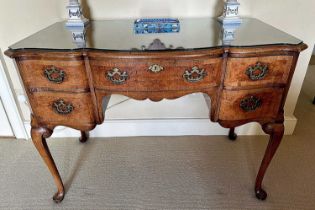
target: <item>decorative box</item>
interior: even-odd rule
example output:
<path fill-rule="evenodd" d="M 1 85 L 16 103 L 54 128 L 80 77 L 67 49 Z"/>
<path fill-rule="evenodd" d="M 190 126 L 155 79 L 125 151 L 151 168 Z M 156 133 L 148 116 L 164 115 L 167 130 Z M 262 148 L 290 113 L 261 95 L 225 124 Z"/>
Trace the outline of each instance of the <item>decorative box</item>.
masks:
<path fill-rule="evenodd" d="M 140 34 L 157 33 L 176 33 L 180 31 L 180 23 L 178 19 L 170 18 L 153 18 L 149 19 L 139 19 L 134 22 L 134 30 L 136 34 Z"/>

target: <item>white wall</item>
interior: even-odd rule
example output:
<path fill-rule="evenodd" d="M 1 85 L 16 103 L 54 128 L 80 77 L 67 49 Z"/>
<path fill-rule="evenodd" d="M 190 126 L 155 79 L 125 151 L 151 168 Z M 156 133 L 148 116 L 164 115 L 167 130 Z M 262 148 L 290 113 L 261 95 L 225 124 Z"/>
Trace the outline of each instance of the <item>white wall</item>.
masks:
<path fill-rule="evenodd" d="M 223 5 L 223 0 L 154 0 L 106 0 L 108 1 L 100 0 L 81 0 L 82 5 L 85 7 L 84 11 L 85 15 L 93 19 L 108 19 L 119 18 L 142 17 L 159 17 L 163 16 L 182 17 L 190 17 L 213 16 L 217 16 L 222 13 Z M 244 2 L 248 2 L 251 0 L 240 0 L 245 3 L 241 9 L 241 13 L 246 15 L 249 14 L 249 5 Z M 60 8 L 60 11 L 64 11 L 64 6 L 67 2 L 67 0 L 63 0 L 61 4 L 59 4 Z M 66 18 L 66 13 L 63 13 L 63 17 Z"/>
<path fill-rule="evenodd" d="M 2 123 L 10 123 L 11 128 L 4 128 L 4 129 L 13 131 L 12 136 L 14 136 L 18 139 L 24 139 L 27 137 L 27 133 L 28 133 L 25 128 L 23 120 L 20 113 L 19 108 L 16 102 L 15 101 L 15 95 L 12 90 L 13 90 L 12 85 L 9 78 L 10 78 L 8 72 L 4 70 L 6 67 L 3 57 L 0 57 L 0 97 L 5 113 L 0 113 L 0 118 L 1 122 L 0 121 L 1 130 L 4 125 Z M 7 136 L 7 134 L 1 133 L 0 132 L 0 136 Z M 1 47 L 0 49 L 0 54 L 1 52 Z"/>
<path fill-rule="evenodd" d="M 84 12 L 89 18 L 96 19 L 130 18 L 143 17 L 156 17 L 161 16 L 184 17 L 218 16 L 222 11 L 223 0 L 128 0 L 80 0 L 84 6 Z M 5 49 L 11 44 L 59 20 L 66 18 L 66 12 L 65 7 L 68 1 L 66 0 L 53 1 L 49 0 L 29 0 L 25 1 L 17 0 L 0 0 L 0 48 Z M 255 0 L 240 0 L 241 6 L 241 15 L 256 17 L 289 33 L 294 35 L 303 40 L 310 46 L 314 46 L 315 40 L 315 13 L 311 10 L 315 8 L 314 0 L 306 0 L 298 2 L 293 0 L 275 0 L 271 1 Z M 286 113 L 291 120 L 305 74 L 312 49 L 310 47 L 309 50 L 302 53 L 292 85 L 286 106 Z M 13 63 L 9 58 L 5 58 L 9 73 L 14 86 L 15 92 L 19 94 L 23 92 Z M 24 120 L 29 120 L 29 112 L 27 106 L 21 102 L 20 106 L 23 111 Z M 199 113 L 192 113 L 191 117 L 198 116 L 203 110 Z M 161 117 L 165 117 L 162 110 L 160 110 Z M 150 102 L 144 102 L 150 106 Z M 147 114 L 141 117 L 148 117 Z M 141 116 L 141 109 L 139 113 Z M 119 100 L 119 97 L 115 99 Z"/>
<path fill-rule="evenodd" d="M 59 10 L 59 6 L 60 2 L 56 1 L 46 0 L 0 0 L 0 48 L 4 51 L 12 44 L 32 34 L 37 31 L 42 29 L 55 22 L 61 20 L 61 15 Z M 14 88 L 14 92 L 19 94 L 24 93 L 16 70 L 13 61 L 2 53 L 0 51 L 0 56 L 4 58 L 6 70 L 9 74 Z M 27 121 L 30 117 L 29 111 L 25 104 L 21 103 L 20 106 L 23 111 L 23 115 Z"/>
<path fill-rule="evenodd" d="M 271 1 L 263 0 L 255 0 L 250 2 L 251 4 L 251 16 L 256 17 L 280 29 L 297 37 L 305 42 L 309 47 L 306 51 L 302 52 L 300 57 L 288 96 L 285 108 L 286 113 L 293 114 L 296 106 L 298 97 L 302 86 L 312 52 L 314 47 L 315 39 L 315 14 L 314 10 L 315 6 L 315 0 L 305 0 L 301 1 L 291 0 L 275 0 Z"/>

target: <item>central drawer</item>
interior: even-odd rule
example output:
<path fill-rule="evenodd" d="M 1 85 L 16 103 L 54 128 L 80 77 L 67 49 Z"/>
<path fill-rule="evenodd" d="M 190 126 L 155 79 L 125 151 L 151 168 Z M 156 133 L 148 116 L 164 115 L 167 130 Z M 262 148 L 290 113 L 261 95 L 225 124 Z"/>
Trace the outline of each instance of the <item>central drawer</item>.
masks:
<path fill-rule="evenodd" d="M 96 89 L 116 91 L 160 91 L 183 90 L 194 90 L 205 89 L 218 86 L 220 82 L 222 63 L 222 58 L 211 58 L 207 57 L 197 58 L 191 58 L 177 59 L 168 58 L 158 59 L 142 58 L 108 59 L 104 58 L 101 60 L 90 60 L 90 64 Z"/>

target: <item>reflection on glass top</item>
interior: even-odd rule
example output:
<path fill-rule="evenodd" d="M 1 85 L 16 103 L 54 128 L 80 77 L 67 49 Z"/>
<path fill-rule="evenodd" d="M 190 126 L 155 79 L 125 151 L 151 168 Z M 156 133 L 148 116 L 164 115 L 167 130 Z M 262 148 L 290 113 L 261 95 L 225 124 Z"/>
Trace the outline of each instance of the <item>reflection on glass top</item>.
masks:
<path fill-rule="evenodd" d="M 180 33 L 140 34 L 134 32 L 134 19 L 118 20 L 108 20 L 92 21 L 84 30 L 66 27 L 64 22 L 58 22 L 9 47 L 14 50 L 23 49 L 38 49 L 61 50 L 91 49 L 128 51 L 151 50 L 199 49 L 220 47 L 225 46 L 239 47 L 268 45 L 283 44 L 296 45 L 302 43 L 302 41 L 271 26 L 256 19 L 250 18 L 244 18 L 241 25 L 237 25 L 233 27 L 227 26 L 223 26 L 217 19 L 207 18 L 189 18 L 185 19 L 180 19 Z"/>

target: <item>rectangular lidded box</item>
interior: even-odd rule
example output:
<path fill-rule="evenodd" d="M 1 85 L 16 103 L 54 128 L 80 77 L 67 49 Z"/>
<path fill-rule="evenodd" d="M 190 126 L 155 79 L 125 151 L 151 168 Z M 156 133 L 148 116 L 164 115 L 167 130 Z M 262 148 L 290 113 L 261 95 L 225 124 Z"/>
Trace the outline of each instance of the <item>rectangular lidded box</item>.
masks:
<path fill-rule="evenodd" d="M 140 34 L 157 33 L 176 33 L 180 31 L 180 23 L 178 19 L 174 18 L 150 18 L 148 19 L 139 19 L 135 20 L 134 25 L 134 30 L 136 34 Z"/>

